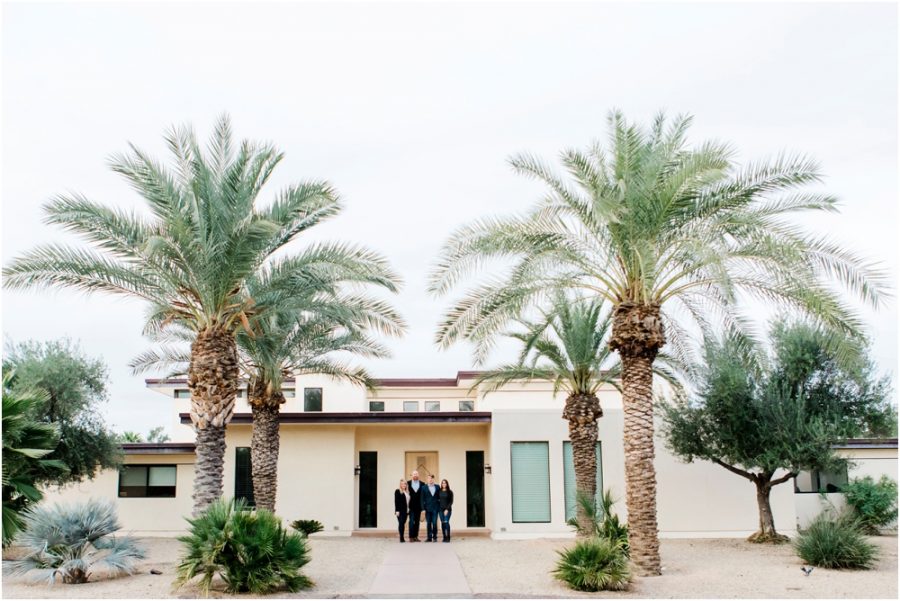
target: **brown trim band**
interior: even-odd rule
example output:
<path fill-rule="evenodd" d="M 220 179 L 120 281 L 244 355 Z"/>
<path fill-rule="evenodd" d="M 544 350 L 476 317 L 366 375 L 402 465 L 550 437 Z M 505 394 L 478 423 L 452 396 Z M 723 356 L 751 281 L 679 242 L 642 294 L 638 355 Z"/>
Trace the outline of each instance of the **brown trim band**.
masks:
<path fill-rule="evenodd" d="M 491 412 L 333 412 L 284 412 L 279 414 L 279 423 L 286 424 L 364 424 L 387 423 L 491 423 Z M 235 413 L 231 419 L 230 424 L 252 424 L 252 413 Z M 191 424 L 190 413 L 179 413 L 181 424 Z"/>
<path fill-rule="evenodd" d="M 191 454 L 195 453 L 196 445 L 193 443 L 178 443 L 169 442 L 165 443 L 123 443 L 120 445 L 125 455 L 158 454 Z"/>

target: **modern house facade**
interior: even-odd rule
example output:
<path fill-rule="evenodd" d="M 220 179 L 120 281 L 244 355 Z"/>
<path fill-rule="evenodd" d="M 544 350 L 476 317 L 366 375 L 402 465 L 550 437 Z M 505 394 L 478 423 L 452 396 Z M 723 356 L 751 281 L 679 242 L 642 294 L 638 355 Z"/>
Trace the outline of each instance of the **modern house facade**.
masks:
<path fill-rule="evenodd" d="M 575 513 L 574 476 L 566 422 L 561 416 L 565 396 L 543 383 L 514 384 L 486 395 L 472 388 L 477 372 L 459 372 L 454 379 L 383 379 L 374 393 L 320 376 L 302 376 L 285 382 L 286 402 L 281 411 L 281 440 L 276 511 L 285 520 L 316 519 L 324 524 L 324 535 L 346 536 L 396 532 L 392 492 L 413 470 L 447 479 L 456 494 L 452 522 L 456 533 L 487 534 L 495 538 L 572 537 L 566 520 Z M 47 492 L 50 502 L 91 496 L 115 500 L 124 529 L 142 535 L 172 536 L 184 532 L 191 509 L 195 457 L 186 380 L 148 380 L 146 384 L 172 406 L 174 442 L 124 444 L 125 466 L 122 471 L 106 470 L 93 480 Z M 661 537 L 744 537 L 755 531 L 759 522 L 753 485 L 709 462 L 681 463 L 658 440 L 656 450 L 659 528 Z M 856 475 L 897 475 L 897 440 L 851 441 L 838 451 L 854 460 L 846 474 L 807 473 L 773 490 L 771 500 L 777 529 L 789 534 L 812 519 L 825 505 L 818 490 L 834 490 Z M 620 394 L 610 385 L 598 391 L 604 414 L 599 423 L 598 486 L 612 490 L 618 515 L 627 519 L 624 497 L 623 415 Z M 251 413 L 243 389 L 226 432 L 225 495 L 252 499 L 250 464 Z M 841 494 L 826 495 L 839 505 Z"/>

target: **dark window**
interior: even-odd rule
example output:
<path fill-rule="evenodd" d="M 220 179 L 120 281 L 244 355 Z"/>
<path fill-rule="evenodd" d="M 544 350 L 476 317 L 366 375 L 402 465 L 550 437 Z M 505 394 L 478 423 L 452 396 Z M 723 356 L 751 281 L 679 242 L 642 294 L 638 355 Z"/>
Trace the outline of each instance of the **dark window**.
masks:
<path fill-rule="evenodd" d="M 129 465 L 123 467 L 119 473 L 118 497 L 176 497 L 176 483 L 177 469 L 175 465 Z"/>
<path fill-rule="evenodd" d="M 484 472 L 484 451 L 466 451 L 466 496 L 467 518 L 467 527 L 485 527 Z"/>
<path fill-rule="evenodd" d="M 382 401 L 369 401 L 369 411 L 374 412 L 383 412 L 385 409 L 385 403 Z"/>
<path fill-rule="evenodd" d="M 795 493 L 817 493 L 821 492 L 832 493 L 841 492 L 843 488 L 848 482 L 848 477 L 847 468 L 845 467 L 838 471 L 830 472 L 816 470 L 806 471 L 802 471 L 794 478 L 795 488 Z"/>
<path fill-rule="evenodd" d="M 189 398 L 191 397 L 189 389 L 176 389 L 174 392 L 174 398 Z"/>
<path fill-rule="evenodd" d="M 463 401 L 459 401 L 459 411 L 468 412 L 474 411 L 474 401 L 468 400 Z"/>
<path fill-rule="evenodd" d="M 425 401 L 425 412 L 440 412 L 440 401 Z"/>
<path fill-rule="evenodd" d="M 252 480 L 251 447 L 237 447 L 235 450 L 235 500 L 244 499 L 248 506 L 255 507 L 255 501 L 253 491 Z"/>
<path fill-rule="evenodd" d="M 377 528 L 377 452 L 366 452 L 360 451 L 359 456 L 360 473 L 359 478 L 359 528 Z"/>
<path fill-rule="evenodd" d="M 311 412 L 322 412 L 322 388 L 304 388 L 304 411 Z"/>

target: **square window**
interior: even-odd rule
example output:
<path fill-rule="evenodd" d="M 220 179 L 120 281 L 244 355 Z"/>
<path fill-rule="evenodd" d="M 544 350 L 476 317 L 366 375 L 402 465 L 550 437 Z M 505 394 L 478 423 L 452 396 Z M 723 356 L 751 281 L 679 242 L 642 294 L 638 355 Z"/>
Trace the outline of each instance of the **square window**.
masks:
<path fill-rule="evenodd" d="M 322 412 L 322 388 L 304 388 L 304 411 L 311 412 Z"/>
<path fill-rule="evenodd" d="M 440 412 L 440 401 L 425 401 L 425 412 Z"/>
<path fill-rule="evenodd" d="M 418 401 L 404 401 L 403 406 L 403 412 L 419 412 L 419 405 Z"/>
<path fill-rule="evenodd" d="M 383 401 L 369 401 L 369 411 L 374 412 L 383 412 L 385 409 L 385 405 Z"/>
<path fill-rule="evenodd" d="M 468 400 L 459 401 L 459 411 L 471 412 L 474 411 L 474 401 Z"/>
<path fill-rule="evenodd" d="M 127 465 L 120 470 L 118 497 L 166 497 L 171 498 L 176 496 L 177 466 L 173 465 Z"/>

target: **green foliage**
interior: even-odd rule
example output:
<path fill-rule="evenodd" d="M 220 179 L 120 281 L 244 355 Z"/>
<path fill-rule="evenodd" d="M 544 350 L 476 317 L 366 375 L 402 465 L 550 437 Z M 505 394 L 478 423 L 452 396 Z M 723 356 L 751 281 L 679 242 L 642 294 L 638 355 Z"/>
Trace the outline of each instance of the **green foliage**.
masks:
<path fill-rule="evenodd" d="M 875 535 L 879 534 L 879 529 L 888 526 L 897 521 L 898 513 L 898 483 L 884 474 L 877 483 L 871 476 L 854 479 L 842 489 L 846 500 L 866 533 Z"/>
<path fill-rule="evenodd" d="M 859 522 L 852 514 L 846 512 L 834 517 L 827 511 L 821 513 L 808 527 L 800 532 L 794 543 L 797 554 L 810 565 L 833 569 L 872 569 L 877 559 L 877 547 L 867 541 Z"/>
<path fill-rule="evenodd" d="M 87 582 L 90 575 L 98 570 L 103 570 L 113 576 L 135 573 L 136 560 L 144 557 L 144 551 L 129 537 L 117 537 L 112 534 L 120 528 L 114 506 L 108 501 L 92 499 L 86 502 L 70 505 L 36 506 L 28 511 L 25 518 L 25 529 L 15 541 L 25 550 L 24 558 L 10 562 L 10 574 L 28 574 L 33 581 L 42 581 L 52 584 L 60 580 L 68 584 L 77 584 Z"/>
<path fill-rule="evenodd" d="M 171 439 L 165 432 L 165 428 L 161 425 L 150 430 L 145 438 L 141 433 L 132 431 L 125 431 L 118 435 L 117 438 L 121 443 L 141 443 L 145 442 L 154 443 L 162 443 L 167 442 Z"/>
<path fill-rule="evenodd" d="M 531 309 L 542 306 L 556 288 L 605 299 L 615 306 L 625 303 L 662 307 L 668 349 L 684 366 L 693 364 L 689 332 L 695 326 L 711 337 L 718 323 L 748 343 L 754 339 L 749 320 L 742 312 L 738 299 L 760 299 L 786 309 L 797 309 L 834 330 L 859 334 L 864 326 L 858 315 L 847 306 L 833 280 L 866 302 L 878 306 L 891 284 L 889 274 L 823 236 L 809 233 L 797 225 L 799 215 L 837 209 L 834 196 L 806 189 L 823 178 L 817 163 L 805 156 L 781 154 L 772 160 L 738 165 L 731 145 L 711 140 L 688 145 L 689 115 L 669 119 L 660 113 L 648 127 L 629 122 L 619 110 L 610 112 L 607 143 L 598 141 L 586 148 L 561 151 L 562 175 L 541 159 L 524 153 L 510 159 L 515 171 L 544 185 L 544 190 L 532 209 L 520 215 L 484 218 L 458 228 L 443 246 L 429 283 L 431 292 L 443 295 L 488 267 L 497 266 L 493 276 L 466 290 L 448 309 L 435 338 L 442 347 L 464 339 L 476 345 L 476 358 L 483 361 L 500 332 Z"/>
<path fill-rule="evenodd" d="M 204 593 L 209 593 L 213 577 L 219 573 L 227 585 L 227 592 L 263 594 L 275 591 L 282 586 L 292 592 L 312 586 L 312 582 L 299 570 L 310 561 L 307 539 L 303 536 L 288 532 L 274 514 L 265 510 L 249 511 L 242 500 L 235 501 L 220 499 L 213 503 L 199 517 L 187 520 L 190 524 L 189 534 L 178 539 L 186 546 L 178 568 L 177 585 L 181 586 L 201 574 L 200 586 Z"/>
<path fill-rule="evenodd" d="M 567 522 L 569 526 L 575 528 L 579 535 L 607 539 L 622 549 L 623 553 L 628 556 L 630 551 L 628 539 L 628 523 L 621 523 L 617 514 L 611 510 L 615 502 L 610 489 L 606 489 L 596 503 L 586 493 L 578 492 L 575 499 L 587 516 L 592 525 L 591 531 L 586 532 L 580 527 L 577 518 L 573 517 Z"/>
<path fill-rule="evenodd" d="M 10 390 L 40 390 L 46 393 L 32 408 L 31 415 L 35 420 L 56 425 L 60 434 L 60 443 L 47 458 L 63 462 L 69 469 L 48 476 L 39 482 L 59 484 L 93 478 L 98 469 L 117 468 L 121 460 L 117 437 L 104 423 L 101 406 L 107 399 L 107 369 L 102 360 L 86 357 L 77 344 L 67 339 L 44 342 L 29 341 L 7 345 L 4 369 L 13 369 L 15 374 L 9 385 Z"/>
<path fill-rule="evenodd" d="M 42 499 L 43 495 L 36 486 L 38 482 L 59 477 L 67 472 L 66 466 L 61 461 L 48 458 L 60 442 L 57 425 L 36 421 L 33 417 L 36 407 L 46 401 L 46 392 L 14 390 L 9 387 L 14 377 L 13 371 L 6 371 L 3 376 L 2 419 L 2 543 L 4 548 L 23 526 L 22 513 L 32 504 Z"/>
<path fill-rule="evenodd" d="M 707 340 L 705 363 L 700 370 L 697 395 L 693 401 L 681 397 L 676 403 L 662 403 L 663 432 L 668 446 L 674 454 L 688 461 L 702 459 L 755 472 L 768 480 L 780 468 L 792 473 L 809 469 L 830 470 L 839 468 L 846 463 L 834 453 L 833 444 L 845 438 L 857 436 L 865 430 L 869 416 L 880 413 L 888 391 L 872 378 L 871 370 L 859 367 L 869 364 L 864 347 L 852 338 L 837 336 L 803 322 L 776 322 L 771 331 L 773 352 L 770 360 L 749 354 L 739 340 L 728 338 L 721 342 Z"/>
<path fill-rule="evenodd" d="M 558 552 L 560 557 L 553 572 L 555 578 L 566 583 L 570 588 L 581 591 L 594 592 L 605 590 L 626 590 L 630 581 L 630 574 L 627 556 L 621 547 L 606 538 L 593 537 L 579 540 L 571 548 Z"/>
<path fill-rule="evenodd" d="M 291 527 L 307 536 L 324 530 L 324 525 L 320 522 L 316 520 L 296 520 L 291 523 Z"/>

